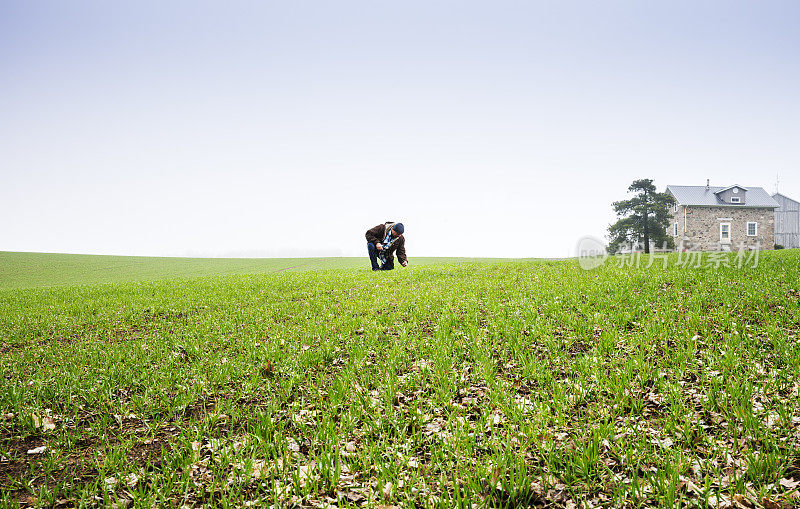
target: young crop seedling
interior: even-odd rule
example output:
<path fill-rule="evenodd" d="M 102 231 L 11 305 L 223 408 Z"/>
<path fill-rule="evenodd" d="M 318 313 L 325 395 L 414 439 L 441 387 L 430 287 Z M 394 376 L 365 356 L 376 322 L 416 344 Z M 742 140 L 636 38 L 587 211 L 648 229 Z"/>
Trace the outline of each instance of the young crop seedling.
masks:
<path fill-rule="evenodd" d="M 411 265 L 401 273 L 376 275 L 367 269 L 324 262 L 313 270 L 276 272 L 246 264 L 212 269 L 189 264 L 200 272 L 178 278 L 146 277 L 140 264 L 108 282 L 67 278 L 67 284 L 23 287 L 18 273 L 0 285 L 0 507 L 104 506 L 447 507 L 589 506 L 794 507 L 800 505 L 800 253 L 783 250 L 762 254 L 757 267 L 618 266 L 613 260 L 594 270 L 582 270 L 576 261 L 470 261 Z M 49 281 L 44 268 L 35 281 Z"/>

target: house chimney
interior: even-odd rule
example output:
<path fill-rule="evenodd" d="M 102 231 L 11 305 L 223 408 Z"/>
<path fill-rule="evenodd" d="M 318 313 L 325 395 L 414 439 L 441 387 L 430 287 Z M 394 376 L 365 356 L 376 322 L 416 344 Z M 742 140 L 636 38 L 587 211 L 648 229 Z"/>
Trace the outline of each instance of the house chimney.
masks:
<path fill-rule="evenodd" d="M 710 179 L 707 179 L 706 189 L 707 191 L 710 190 Z"/>

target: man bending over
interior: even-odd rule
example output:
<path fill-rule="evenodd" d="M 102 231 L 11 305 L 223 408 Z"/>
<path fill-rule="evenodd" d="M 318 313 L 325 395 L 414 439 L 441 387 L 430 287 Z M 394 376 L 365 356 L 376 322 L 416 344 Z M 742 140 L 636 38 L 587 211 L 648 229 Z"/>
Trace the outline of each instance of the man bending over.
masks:
<path fill-rule="evenodd" d="M 403 236 L 405 226 L 401 223 L 387 222 L 384 224 L 380 224 L 368 230 L 365 235 L 367 242 L 368 251 L 373 271 L 382 270 L 390 270 L 394 269 L 394 260 L 393 253 L 396 251 L 399 262 L 404 267 L 408 265 L 404 244 L 405 240 Z"/>

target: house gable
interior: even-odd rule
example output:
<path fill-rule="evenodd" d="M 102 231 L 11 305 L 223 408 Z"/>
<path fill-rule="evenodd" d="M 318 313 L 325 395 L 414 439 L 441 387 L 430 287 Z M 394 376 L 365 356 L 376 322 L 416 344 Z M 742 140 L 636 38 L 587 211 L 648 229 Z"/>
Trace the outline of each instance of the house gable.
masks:
<path fill-rule="evenodd" d="M 734 185 L 714 192 L 720 204 L 731 205 L 738 205 L 742 206 L 747 203 L 746 198 L 747 189 L 741 186 Z"/>

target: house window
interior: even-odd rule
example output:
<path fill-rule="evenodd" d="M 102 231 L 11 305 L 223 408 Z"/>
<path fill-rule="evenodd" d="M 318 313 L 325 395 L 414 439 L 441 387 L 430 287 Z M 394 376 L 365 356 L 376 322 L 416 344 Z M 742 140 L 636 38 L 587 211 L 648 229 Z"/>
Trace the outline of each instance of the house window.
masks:
<path fill-rule="evenodd" d="M 679 232 L 679 224 L 680 223 L 676 222 L 674 224 L 674 236 L 678 236 Z"/>
<path fill-rule="evenodd" d="M 757 222 L 747 222 L 747 236 L 757 236 Z"/>
<path fill-rule="evenodd" d="M 678 204 L 676 202 L 674 205 L 674 212 L 677 212 L 678 208 Z"/>
<path fill-rule="evenodd" d="M 721 223 L 720 226 L 720 240 L 723 241 L 729 241 L 730 239 L 730 223 Z"/>
<path fill-rule="evenodd" d="M 733 196 L 735 197 L 731 197 L 731 203 L 741 203 L 741 198 L 737 196 Z"/>

